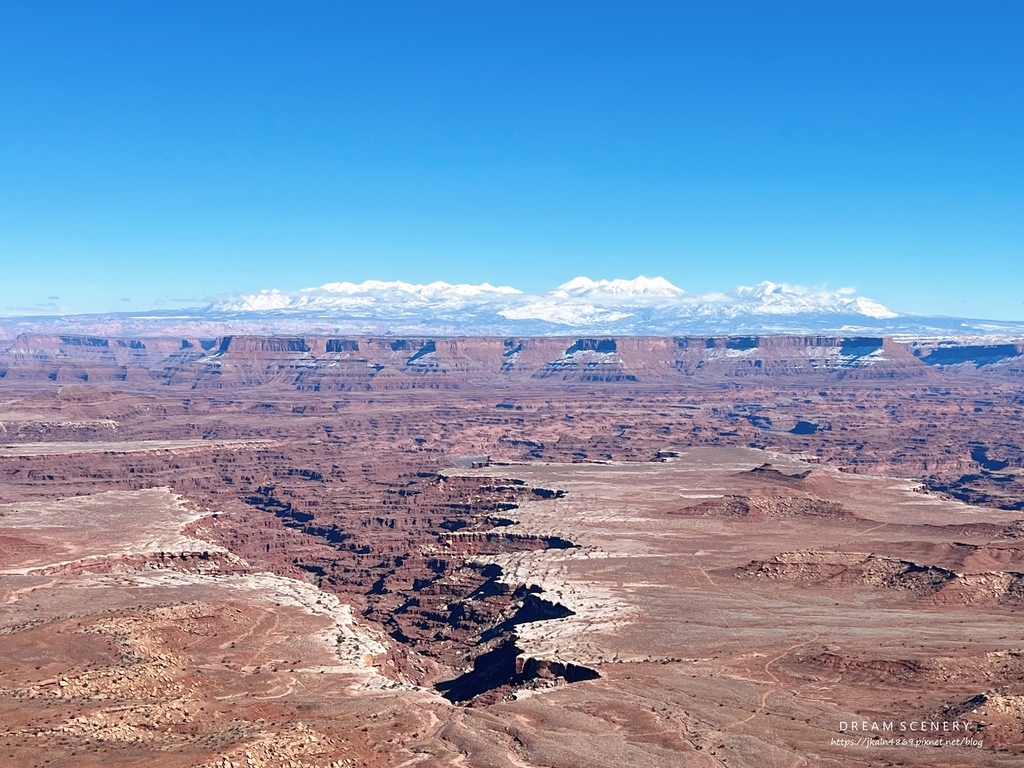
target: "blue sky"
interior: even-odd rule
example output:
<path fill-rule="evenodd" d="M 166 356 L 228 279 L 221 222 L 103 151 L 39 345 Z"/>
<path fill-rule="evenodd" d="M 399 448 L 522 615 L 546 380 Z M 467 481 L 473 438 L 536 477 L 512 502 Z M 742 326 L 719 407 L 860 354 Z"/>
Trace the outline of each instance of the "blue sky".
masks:
<path fill-rule="evenodd" d="M 1007 319 L 1024 319 L 1024 5 L 1018 2 L 719 2 L 713 3 L 493 2 L 49 2 L 37 0 L 0 6 L 0 313 L 127 310 L 200 303 L 212 296 L 274 287 L 290 289 L 346 280 L 488 282 L 541 291 L 580 274 L 601 278 L 661 275 L 694 293 L 769 280 L 847 287 L 902 311 Z"/>

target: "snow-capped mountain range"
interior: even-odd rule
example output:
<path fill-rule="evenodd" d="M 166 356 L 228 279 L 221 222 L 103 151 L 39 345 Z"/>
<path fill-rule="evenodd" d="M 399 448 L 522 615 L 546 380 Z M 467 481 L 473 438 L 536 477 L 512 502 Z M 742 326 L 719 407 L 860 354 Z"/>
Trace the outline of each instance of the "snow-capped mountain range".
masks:
<path fill-rule="evenodd" d="M 692 333 L 754 331 L 818 331 L 863 328 L 876 329 L 901 316 L 876 302 L 856 295 L 849 288 L 836 291 L 769 282 L 739 287 L 724 293 L 690 294 L 661 277 L 632 279 L 594 280 L 580 276 L 546 292 L 529 293 L 507 286 L 452 284 L 441 282 L 418 285 L 402 282 L 329 283 L 320 287 L 292 291 L 268 290 L 225 298 L 205 309 L 207 314 L 240 316 L 249 315 L 292 317 L 327 315 L 365 328 L 369 324 L 385 324 L 389 329 L 474 334 L 532 333 L 537 334 L 583 331 L 624 334 Z"/>
<path fill-rule="evenodd" d="M 580 276 L 545 292 L 527 292 L 507 286 L 440 283 L 414 284 L 399 281 L 333 282 L 319 287 L 288 291 L 274 289 L 220 298 L 208 306 L 171 312 L 123 313 L 52 318 L 13 318 L 0 324 L 0 337 L 33 330 L 151 334 L 186 332 L 223 333 L 339 333 L 473 336 L 548 336 L 584 334 L 620 335 L 847 334 L 938 336 L 1023 336 L 1024 323 L 901 314 L 850 289 L 829 290 L 768 281 L 723 292 L 692 294 L 661 277 L 633 279 L 594 280 Z"/>

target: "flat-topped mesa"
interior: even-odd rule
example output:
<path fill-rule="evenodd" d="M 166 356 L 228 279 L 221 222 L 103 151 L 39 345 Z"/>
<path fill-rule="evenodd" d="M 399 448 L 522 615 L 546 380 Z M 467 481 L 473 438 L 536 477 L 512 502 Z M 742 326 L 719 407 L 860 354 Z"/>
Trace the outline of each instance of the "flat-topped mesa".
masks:
<path fill-rule="evenodd" d="M 836 336 L 790 336 L 768 335 L 735 335 L 733 336 L 720 336 L 678 337 L 673 340 L 681 347 L 689 349 L 715 348 L 724 349 L 746 350 L 755 348 L 772 349 L 828 348 L 841 346 L 846 342 L 853 342 L 860 346 L 860 342 L 865 342 L 876 348 L 882 348 L 883 338 L 874 338 L 870 339 L 854 338 L 847 339 Z"/>
<path fill-rule="evenodd" d="M 738 379 L 801 378 L 931 379 L 945 375 L 1017 379 L 1024 375 L 1024 342 L 991 344 L 911 341 L 906 342 L 878 336 L 774 335 L 666 337 L 404 337 L 347 335 L 301 336 L 227 335 L 215 338 L 131 338 L 63 335 L 22 334 L 0 352 L 0 377 L 10 381 L 67 383 L 81 381 L 120 383 L 135 390 L 150 382 L 202 389 L 272 385 L 302 391 L 453 389 L 468 385 L 505 386 L 514 382 L 536 386 L 590 385 L 667 386 L 690 382 L 726 382 Z"/>
<path fill-rule="evenodd" d="M 67 356 L 77 356 L 83 359 L 95 359 L 104 353 L 128 350 L 138 353 L 145 351 L 151 354 L 170 354 L 182 348 L 183 340 L 175 337 L 156 337 L 152 338 L 83 336 L 82 335 L 25 333 L 18 336 L 10 343 L 7 352 L 38 353 L 57 353 Z"/>
<path fill-rule="evenodd" d="M 0 352 L 0 376 L 23 381 L 51 381 L 59 384 L 78 382 L 116 382 L 149 378 L 153 369 L 161 369 L 182 352 L 182 340 L 175 338 L 160 338 L 150 339 L 44 334 L 21 334 L 8 344 L 7 350 Z"/>
<path fill-rule="evenodd" d="M 215 353 L 224 356 L 246 356 L 256 353 L 311 353 L 311 346 L 305 338 L 297 337 L 228 336 L 220 339 Z M 321 340 L 321 353 L 325 351 L 326 340 Z"/>
<path fill-rule="evenodd" d="M 1013 369 L 1019 375 L 1024 369 L 1024 342 L 983 344 L 972 343 L 962 344 L 943 342 L 934 343 L 915 342 L 911 346 L 913 355 L 929 365 L 944 367 L 958 366 L 968 370 L 982 368 L 988 366 L 995 366 Z"/>

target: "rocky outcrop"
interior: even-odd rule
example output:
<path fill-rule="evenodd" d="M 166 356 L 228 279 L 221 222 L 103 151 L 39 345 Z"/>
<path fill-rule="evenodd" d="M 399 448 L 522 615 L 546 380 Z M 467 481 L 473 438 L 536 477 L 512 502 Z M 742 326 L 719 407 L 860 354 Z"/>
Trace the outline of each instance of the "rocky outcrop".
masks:
<path fill-rule="evenodd" d="M 798 517 L 836 518 L 855 518 L 856 516 L 841 504 L 836 502 L 810 497 L 772 496 L 752 497 L 737 495 L 730 495 L 717 499 L 713 499 L 688 507 L 672 511 L 670 514 L 703 517 L 749 518 L 756 521 L 764 519 Z"/>
<path fill-rule="evenodd" d="M 31 574 L 69 576 L 88 574 L 131 573 L 149 570 L 167 570 L 198 574 L 243 574 L 251 572 L 249 564 L 230 552 L 203 550 L 199 551 L 165 552 L 152 552 L 94 557 L 31 570 Z"/>
<path fill-rule="evenodd" d="M 944 568 L 923 565 L 907 560 L 864 553 L 846 553 L 826 551 L 781 553 L 769 561 L 753 561 L 738 570 L 740 574 L 754 578 L 795 582 L 818 585 L 829 584 L 836 586 L 865 586 L 912 593 L 921 596 L 936 594 L 957 578 L 957 573 Z"/>
<path fill-rule="evenodd" d="M 757 579 L 787 581 L 816 586 L 827 585 L 838 587 L 862 586 L 897 592 L 906 592 L 938 605 L 971 605 L 1024 604 L 1024 573 L 1008 570 L 961 572 L 943 566 L 872 554 L 824 551 L 782 553 L 767 561 L 753 561 L 738 570 L 739 574 Z M 969 550 L 957 559 L 965 564 L 978 560 L 980 548 L 967 545 L 959 545 L 960 549 Z"/>

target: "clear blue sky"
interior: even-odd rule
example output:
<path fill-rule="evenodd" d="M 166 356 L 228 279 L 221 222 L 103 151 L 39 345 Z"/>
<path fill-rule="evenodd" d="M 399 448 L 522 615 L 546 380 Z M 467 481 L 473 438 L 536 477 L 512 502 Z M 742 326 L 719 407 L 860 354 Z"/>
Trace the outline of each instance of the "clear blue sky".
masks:
<path fill-rule="evenodd" d="M 600 278 L 662 275 L 690 292 L 721 290 L 766 279 L 838 288 L 845 285 L 901 311 L 1010 319 L 1024 319 L 1024 10 L 1022 2 L 620 2 L 226 2 L 32 2 L 0 5 L 0 313 L 145 309 L 267 287 L 291 289 L 342 280 L 392 279 L 510 284 L 526 290 L 546 289 L 579 274 Z"/>

